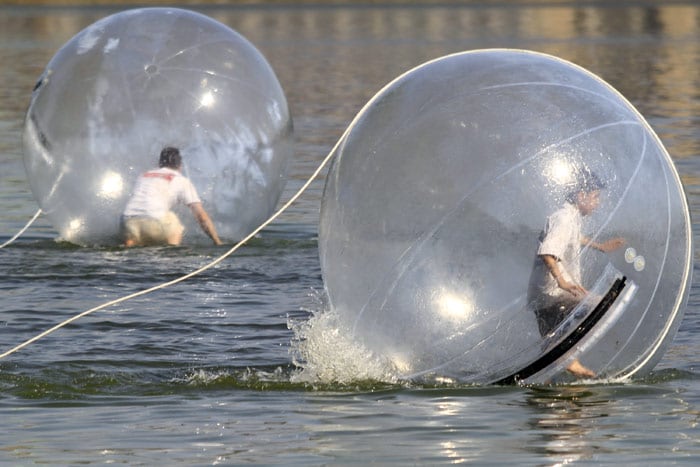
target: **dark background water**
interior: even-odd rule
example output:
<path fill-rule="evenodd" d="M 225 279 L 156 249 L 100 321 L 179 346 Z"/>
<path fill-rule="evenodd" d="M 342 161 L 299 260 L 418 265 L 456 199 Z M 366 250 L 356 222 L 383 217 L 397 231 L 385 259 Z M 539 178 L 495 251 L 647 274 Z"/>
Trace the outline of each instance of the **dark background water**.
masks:
<path fill-rule="evenodd" d="M 670 350 L 652 375 L 634 382 L 555 387 L 431 387 L 377 382 L 371 369 L 358 366 L 349 349 L 327 344 L 343 340 L 321 325 L 305 332 L 320 341 L 315 361 L 328 363 L 336 383 L 294 365 L 300 328 L 324 311 L 316 235 L 323 179 L 319 178 L 292 209 L 240 252 L 196 278 L 90 315 L 0 361 L 0 460 L 16 465 L 97 463 L 160 464 L 440 464 L 457 463 L 546 465 L 578 462 L 596 464 L 697 464 L 700 460 L 700 377 L 695 360 L 700 348 L 698 287 L 694 283 L 683 324 Z M 695 219 L 700 209 L 700 131 L 700 7 L 695 2 L 669 1 L 545 1 L 411 2 L 407 3 L 254 3 L 228 5 L 192 4 L 188 6 L 230 26 L 251 40 L 269 60 L 285 90 L 295 122 L 297 148 L 285 200 L 311 173 L 361 107 L 388 81 L 425 61 L 454 52 L 491 47 L 530 49 L 559 56 L 597 73 L 627 97 L 649 121 L 678 165 Z M 83 248 L 55 242 L 53 230 L 42 217 L 19 241 L 0 251 L 0 348 L 1 352 L 71 316 L 112 299 L 179 277 L 217 257 L 224 249 L 192 246 L 132 250 Z M 18 231 L 36 210 L 22 165 L 21 136 L 24 114 L 34 82 L 58 48 L 86 25 L 127 6 L 65 7 L 50 3 L 38 6 L 0 5 L 0 243 Z"/>

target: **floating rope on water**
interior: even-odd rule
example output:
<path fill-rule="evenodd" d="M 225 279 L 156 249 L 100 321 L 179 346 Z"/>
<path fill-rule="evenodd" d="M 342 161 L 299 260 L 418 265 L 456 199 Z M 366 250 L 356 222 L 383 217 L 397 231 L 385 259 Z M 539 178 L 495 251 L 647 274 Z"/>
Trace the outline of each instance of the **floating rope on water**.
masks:
<path fill-rule="evenodd" d="M 344 133 L 326 157 L 321 162 L 305 183 L 294 194 L 288 201 L 266 220 L 226 252 L 202 267 L 178 278 L 107 302 L 73 316 L 1 354 L 0 360 L 12 354 L 63 327 L 83 317 L 95 312 L 126 301 L 173 285 L 186 280 L 203 272 L 218 264 L 236 251 L 281 215 L 304 193 L 330 160 L 338 147 L 345 138 Z M 33 218 L 27 227 L 35 220 Z M 38 217 L 40 210 L 34 217 Z M 21 231 L 16 237 L 22 233 Z"/>
<path fill-rule="evenodd" d="M 0 250 L 13 242 L 25 232 L 34 222 L 42 213 L 42 209 L 39 209 L 24 227 L 15 235 L 7 241 L 1 245 L 0 246 Z"/>

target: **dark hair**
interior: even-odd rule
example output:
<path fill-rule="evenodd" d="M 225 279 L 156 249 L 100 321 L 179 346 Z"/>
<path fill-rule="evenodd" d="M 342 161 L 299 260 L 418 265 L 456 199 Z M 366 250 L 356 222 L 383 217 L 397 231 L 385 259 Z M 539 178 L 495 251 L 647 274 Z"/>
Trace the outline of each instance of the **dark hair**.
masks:
<path fill-rule="evenodd" d="M 159 167 L 166 167 L 176 169 L 180 167 L 182 162 L 182 158 L 178 149 L 174 147 L 166 147 L 160 152 Z"/>
<path fill-rule="evenodd" d="M 568 192 L 566 198 L 570 202 L 574 202 L 578 193 L 588 193 L 600 190 L 605 188 L 605 183 L 598 177 L 596 173 L 586 168 L 577 171 L 575 183 Z"/>

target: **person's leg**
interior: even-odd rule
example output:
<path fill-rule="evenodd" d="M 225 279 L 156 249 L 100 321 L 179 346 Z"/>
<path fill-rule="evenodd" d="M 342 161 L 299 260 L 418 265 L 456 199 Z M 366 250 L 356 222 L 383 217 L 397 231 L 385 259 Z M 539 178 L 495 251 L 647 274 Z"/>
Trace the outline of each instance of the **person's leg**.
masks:
<path fill-rule="evenodd" d="M 144 246 L 151 246 L 167 244 L 167 238 L 162 224 L 159 220 L 150 218 L 140 218 L 139 221 L 140 235 L 141 239 L 140 244 Z"/>
<path fill-rule="evenodd" d="M 542 337 L 548 337 L 556 328 L 569 314 L 575 307 L 579 301 L 563 299 L 555 303 L 550 303 L 546 306 L 535 310 L 539 330 Z M 577 358 L 568 365 L 567 370 L 575 376 L 581 378 L 591 378 L 596 376 L 595 372 L 585 367 Z"/>
<path fill-rule="evenodd" d="M 168 212 L 161 220 L 161 224 L 163 228 L 166 244 L 176 246 L 181 244 L 184 231 L 184 228 L 178 217 L 172 212 Z"/>
<path fill-rule="evenodd" d="M 129 247 L 138 246 L 140 243 L 140 230 L 138 220 L 133 218 L 129 218 L 124 220 L 123 228 L 123 232 L 124 242 L 125 247 Z"/>
<path fill-rule="evenodd" d="M 581 378 L 585 377 L 592 378 L 596 376 L 596 373 L 591 370 L 583 365 L 577 358 L 567 367 L 567 370 L 574 375 Z"/>

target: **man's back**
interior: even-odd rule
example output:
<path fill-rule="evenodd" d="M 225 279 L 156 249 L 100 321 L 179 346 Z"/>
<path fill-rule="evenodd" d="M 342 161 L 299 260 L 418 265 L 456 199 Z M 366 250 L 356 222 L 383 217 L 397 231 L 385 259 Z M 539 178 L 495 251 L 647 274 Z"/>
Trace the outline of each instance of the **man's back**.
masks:
<path fill-rule="evenodd" d="M 159 219 L 166 215 L 176 203 L 181 202 L 186 205 L 200 201 L 197 193 L 191 182 L 174 169 L 165 167 L 149 171 L 139 177 L 134 189 L 134 193 L 127 205 L 124 212 L 124 216 L 139 216 Z"/>

